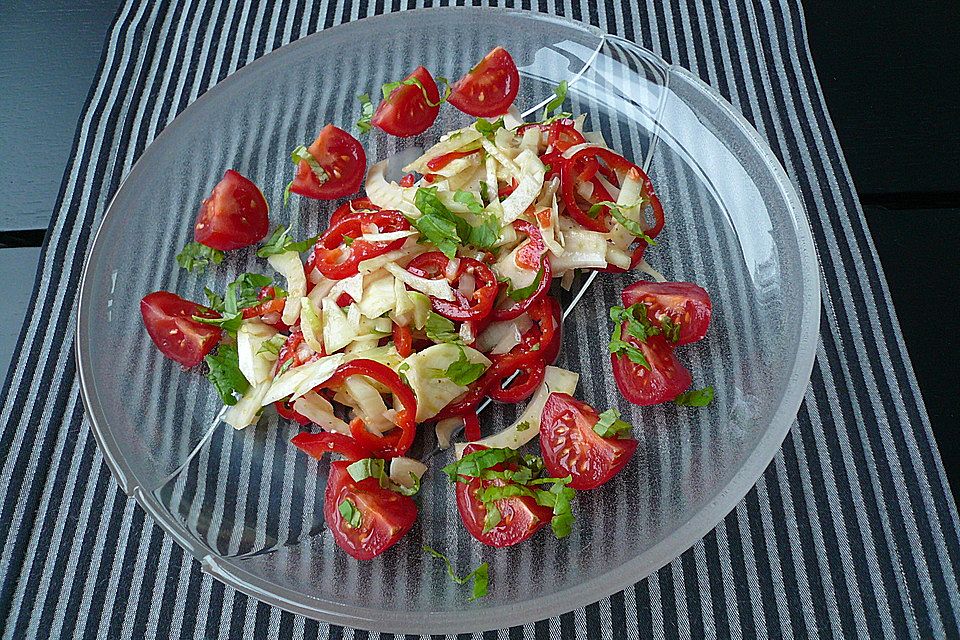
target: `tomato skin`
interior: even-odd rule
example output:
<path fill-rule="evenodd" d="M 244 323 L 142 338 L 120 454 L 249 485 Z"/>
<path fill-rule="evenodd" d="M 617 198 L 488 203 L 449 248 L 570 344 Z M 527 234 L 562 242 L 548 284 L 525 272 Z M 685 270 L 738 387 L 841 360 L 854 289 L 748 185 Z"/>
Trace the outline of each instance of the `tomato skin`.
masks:
<path fill-rule="evenodd" d="M 600 418 L 591 406 L 576 400 L 567 394 L 550 393 L 542 413 L 540 432 L 540 445 L 545 467 L 552 477 L 563 477 L 570 475 L 572 479 L 569 486 L 577 490 L 593 489 L 604 484 L 623 469 L 630 460 L 638 445 L 637 441 L 631 438 L 603 438 L 592 429 Z"/>
<path fill-rule="evenodd" d="M 683 282 L 655 282 L 639 281 L 622 290 L 621 298 L 625 307 L 641 302 L 649 307 L 648 317 L 658 320 L 666 314 L 675 323 L 680 325 L 679 339 L 676 344 L 683 345 L 698 341 L 704 337 L 708 329 L 712 311 L 712 304 L 708 293 L 701 287 L 693 283 Z"/>
<path fill-rule="evenodd" d="M 401 85 L 393 90 L 378 106 L 371 120 L 371 124 L 391 135 L 399 137 L 410 137 L 424 132 L 433 124 L 439 112 L 440 95 L 435 81 L 427 69 L 421 65 L 404 80 L 417 79 L 423 86 L 423 90 L 415 84 Z"/>
<path fill-rule="evenodd" d="M 638 405 L 645 406 L 671 401 L 691 386 L 692 378 L 688 370 L 676 359 L 672 347 L 661 334 L 652 336 L 642 343 L 627 334 L 626 328 L 622 327 L 623 339 L 638 347 L 642 352 L 651 366 L 650 370 L 629 360 L 625 355 L 611 354 L 614 377 L 621 394 L 630 402 Z"/>
<path fill-rule="evenodd" d="M 519 89 L 520 79 L 515 62 L 506 50 L 498 46 L 491 51 L 472 69 L 453 85 L 448 101 L 460 111 L 476 117 L 492 117 L 505 114 L 516 98 Z"/>
<path fill-rule="evenodd" d="M 381 487 L 375 478 L 367 478 L 359 482 L 354 481 L 348 471 L 349 461 L 331 462 L 325 494 L 324 511 L 325 520 L 338 546 L 357 560 L 369 560 L 379 555 L 398 542 L 414 526 L 418 513 L 415 501 L 411 498 Z M 345 521 L 339 510 L 339 504 L 348 498 L 361 515 L 360 527 L 355 528 Z"/>
<path fill-rule="evenodd" d="M 214 188 L 210 196 L 203 200 L 197 218 L 194 229 L 194 237 L 195 241 L 206 246 L 223 251 L 228 251 L 252 245 L 265 238 L 269 230 L 268 207 L 265 199 L 258 187 L 252 181 L 231 169 L 226 171 L 222 179 Z"/>
<path fill-rule="evenodd" d="M 505 498 L 495 501 L 502 517 L 501 522 L 487 532 L 483 532 L 486 509 L 477 494 L 483 489 L 494 484 L 503 485 L 503 480 L 483 480 L 479 478 L 468 478 L 461 476 L 456 484 L 457 507 L 463 522 L 469 533 L 480 542 L 492 547 L 505 547 L 523 542 L 549 523 L 553 515 L 552 509 L 537 504 L 533 498 L 526 496 Z M 470 444 L 465 448 L 464 455 L 485 447 Z M 468 482 L 459 482 L 465 478 Z M 500 469 L 499 465 L 493 469 Z"/>
<path fill-rule="evenodd" d="M 187 367 L 192 367 L 201 363 L 206 355 L 216 347 L 222 335 L 222 330 L 216 326 L 204 324 L 193 320 L 193 316 L 209 317 L 214 318 L 219 315 L 207 308 L 166 291 L 157 291 L 146 296 L 141 300 L 140 309 L 145 327 L 152 340 L 163 355 Z"/>
<path fill-rule="evenodd" d="M 328 179 L 321 183 L 310 164 L 305 159 L 299 162 L 296 175 L 290 187 L 290 192 L 316 199 L 329 200 L 349 195 L 356 192 L 363 180 L 366 169 L 366 156 L 362 145 L 353 136 L 331 124 L 327 124 L 307 150 L 328 175 Z"/>

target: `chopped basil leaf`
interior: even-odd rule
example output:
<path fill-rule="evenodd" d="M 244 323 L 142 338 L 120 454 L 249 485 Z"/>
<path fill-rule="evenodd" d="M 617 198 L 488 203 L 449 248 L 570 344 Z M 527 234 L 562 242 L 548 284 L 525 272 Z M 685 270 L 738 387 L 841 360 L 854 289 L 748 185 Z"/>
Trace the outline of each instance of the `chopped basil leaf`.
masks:
<path fill-rule="evenodd" d="M 424 239 L 436 245 L 447 257 L 452 259 L 456 255 L 457 247 L 462 241 L 461 229 L 465 237 L 469 230 L 469 225 L 446 207 L 440 199 L 436 186 L 428 188 L 419 188 L 415 195 L 414 204 L 423 214 L 418 218 L 409 218 L 410 222 L 420 233 Z"/>
<path fill-rule="evenodd" d="M 249 384 L 239 368 L 238 353 L 236 346 L 229 344 L 221 344 L 215 352 L 206 356 L 205 361 L 210 368 L 207 377 L 214 386 L 224 404 L 231 406 L 236 404 L 238 400 L 249 388 Z"/>
<path fill-rule="evenodd" d="M 660 328 L 648 318 L 648 307 L 642 303 L 637 303 L 626 308 L 615 306 L 610 309 L 610 319 L 617 323 L 627 322 L 627 331 L 629 335 L 642 342 L 646 341 L 648 337 L 661 333 Z"/>
<path fill-rule="evenodd" d="M 623 210 L 644 204 L 642 200 L 634 205 L 620 205 L 611 201 L 604 201 L 593 204 L 588 211 L 588 215 L 592 218 L 596 218 L 603 207 L 607 207 L 615 219 L 626 229 L 633 235 L 642 240 L 651 246 L 656 246 L 657 242 L 645 234 L 645 230 L 639 221 L 630 219 Z"/>
<path fill-rule="evenodd" d="M 633 362 L 649 370 L 651 369 L 650 365 L 642 351 L 634 345 L 622 339 L 621 330 L 621 326 L 618 322 L 615 326 L 609 342 L 609 352 L 614 355 L 620 354 L 625 356 Z"/>
<path fill-rule="evenodd" d="M 281 225 L 276 228 L 268 239 L 266 243 L 257 250 L 257 257 L 266 258 L 270 256 L 292 251 L 299 253 L 306 251 L 314 246 L 319 236 L 297 242 L 292 239 L 289 234 L 289 227 L 285 227 Z"/>
<path fill-rule="evenodd" d="M 423 83 L 417 78 L 413 77 L 398 81 L 383 84 L 381 88 L 384 101 L 388 99 L 395 89 L 406 85 L 419 87 L 423 95 L 425 103 L 432 107 L 436 107 L 445 102 L 451 91 L 448 80 L 442 76 L 438 76 L 435 80 L 445 84 L 444 92 L 437 103 L 432 102 Z"/>
<path fill-rule="evenodd" d="M 553 516 L 551 520 L 551 527 L 555 536 L 559 539 L 567 536 L 571 532 L 573 520 L 574 520 L 570 503 L 576 494 L 575 490 L 565 485 L 571 480 L 570 476 L 557 482 L 549 491 L 537 491 L 537 498 L 538 504 L 553 507 Z"/>
<path fill-rule="evenodd" d="M 344 235 L 342 239 L 346 247 L 347 246 L 351 246 L 355 239 L 352 237 L 348 235 Z"/>
<path fill-rule="evenodd" d="M 429 339 L 437 343 L 460 343 L 461 339 L 452 321 L 430 310 L 424 328 L 426 334 Z"/>
<path fill-rule="evenodd" d="M 473 580 L 472 595 L 470 601 L 486 596 L 488 592 L 489 575 L 488 562 L 483 562 L 474 570 L 462 577 L 460 577 L 455 573 L 451 562 L 444 554 L 426 545 L 423 545 L 423 550 L 438 559 L 443 560 L 446 566 L 447 572 L 451 579 L 457 584 L 461 585 Z"/>
<path fill-rule="evenodd" d="M 618 410 L 612 408 L 599 414 L 599 419 L 592 429 L 600 436 L 606 438 L 622 437 L 629 434 L 632 430 L 631 424 L 619 419 L 620 415 Z"/>
<path fill-rule="evenodd" d="M 484 503 L 485 513 L 482 533 L 486 534 L 498 525 L 502 519 L 502 515 L 498 507 L 495 502 L 487 502 L 489 503 Z"/>
<path fill-rule="evenodd" d="M 481 363 L 473 363 L 469 361 L 463 348 L 459 346 L 459 355 L 458 360 L 450 364 L 443 375 L 459 386 L 467 386 L 480 378 L 486 370 L 486 366 Z"/>
<path fill-rule="evenodd" d="M 362 524 L 362 517 L 360 512 L 349 498 L 345 498 L 338 506 L 338 511 L 347 523 L 354 528 L 359 528 Z"/>
<path fill-rule="evenodd" d="M 419 490 L 420 485 L 419 478 L 414 474 L 410 474 L 414 479 L 414 487 L 410 488 L 398 484 L 392 481 L 386 471 L 385 460 L 377 458 L 366 458 L 352 463 L 347 467 L 347 471 L 354 480 L 358 482 L 370 477 L 377 479 L 381 487 L 405 495 L 410 496 L 416 494 Z"/>
<path fill-rule="evenodd" d="M 549 101 L 545 106 L 541 120 L 546 120 L 551 112 L 561 107 L 566 98 L 568 88 L 568 84 L 566 80 L 562 80 L 554 90 L 554 98 Z"/>
<path fill-rule="evenodd" d="M 361 117 L 356 123 L 361 134 L 367 134 L 372 128 L 371 120 L 374 113 L 374 108 L 372 103 L 368 94 L 364 93 L 357 96 L 361 106 Z"/>
<path fill-rule="evenodd" d="M 681 327 L 679 323 L 674 322 L 670 316 L 664 314 L 659 319 L 662 332 L 666 339 L 671 342 L 676 343 L 679 341 Z"/>
<path fill-rule="evenodd" d="M 465 243 L 479 249 L 491 249 L 501 239 L 501 222 L 499 217 L 495 214 L 491 213 L 484 216 L 479 216 L 480 220 L 480 224 L 476 226 L 471 226 L 469 234 Z"/>
<path fill-rule="evenodd" d="M 487 182 L 481 180 L 479 188 L 481 200 L 484 202 L 490 202 L 489 189 Z"/>
<path fill-rule="evenodd" d="M 285 207 L 288 204 L 292 186 L 294 181 L 290 180 L 292 181 L 288 182 L 284 190 L 283 199 L 283 203 Z"/>
<path fill-rule="evenodd" d="M 223 260 L 225 256 L 224 252 L 196 242 L 188 242 L 176 257 L 177 264 L 182 268 L 190 272 L 201 273 L 211 264 L 220 264 Z"/>
<path fill-rule="evenodd" d="M 528 286 L 518 289 L 508 288 L 507 295 L 513 300 L 519 302 L 527 299 L 535 293 L 540 285 L 544 275 L 544 267 L 541 265 L 533 282 Z"/>
<path fill-rule="evenodd" d="M 530 427 L 530 423 L 527 421 L 522 421 L 517 425 L 516 429 L 518 432 L 522 432 L 528 430 Z"/>
<path fill-rule="evenodd" d="M 261 346 L 257 353 L 267 353 L 275 355 L 279 355 L 279 353 L 286 341 L 286 337 L 280 333 L 261 343 Z"/>
<path fill-rule="evenodd" d="M 221 313 L 224 307 L 224 300 L 220 295 L 208 288 L 204 286 L 204 292 L 210 304 L 210 308 Z"/>
<path fill-rule="evenodd" d="M 289 358 L 281 365 L 276 374 L 278 376 L 284 373 L 291 368 L 294 362 L 294 358 Z"/>
<path fill-rule="evenodd" d="M 399 376 L 406 386 L 410 387 L 410 383 L 405 373 L 410 370 L 410 366 L 408 362 L 403 362 L 397 367 L 397 372 Z"/>
<path fill-rule="evenodd" d="M 484 210 L 483 204 L 478 201 L 476 195 L 469 191 L 459 190 L 455 192 L 453 197 L 454 201 L 466 205 L 470 213 L 479 214 Z"/>
<path fill-rule="evenodd" d="M 483 118 L 478 118 L 474 126 L 475 126 L 476 130 L 489 140 L 493 141 L 497 130 L 505 127 L 503 116 L 494 121 L 492 122 Z"/>
<path fill-rule="evenodd" d="M 459 460 L 444 467 L 443 470 L 452 481 L 456 481 L 458 476 L 480 477 L 482 471 L 502 463 L 522 461 L 519 453 L 513 449 L 501 448 L 492 448 L 475 451 L 465 455 Z"/>
<path fill-rule="evenodd" d="M 329 176 L 319 163 L 310 153 L 306 146 L 300 145 L 291 154 L 291 159 L 294 165 L 299 166 L 300 161 L 306 161 L 313 171 L 319 182 L 322 184 L 329 180 Z"/>
<path fill-rule="evenodd" d="M 225 297 L 220 301 L 223 305 L 217 305 L 216 310 L 221 312 L 221 318 L 207 318 L 199 316 L 192 316 L 195 321 L 220 327 L 229 332 L 236 332 L 243 321 L 241 310 L 256 306 L 262 302 L 259 296 L 261 289 L 272 284 L 271 278 L 260 274 L 244 273 L 227 286 Z M 212 292 L 206 295 L 213 301 L 211 297 Z"/>
<path fill-rule="evenodd" d="M 674 401 L 678 405 L 682 406 L 701 407 L 709 405 L 712 401 L 714 397 L 714 389 L 711 385 L 701 389 L 687 391 L 679 395 Z"/>
<path fill-rule="evenodd" d="M 548 118 L 541 120 L 539 124 L 550 124 L 558 120 L 561 120 L 570 118 L 574 115 L 570 112 L 559 112 Z"/>

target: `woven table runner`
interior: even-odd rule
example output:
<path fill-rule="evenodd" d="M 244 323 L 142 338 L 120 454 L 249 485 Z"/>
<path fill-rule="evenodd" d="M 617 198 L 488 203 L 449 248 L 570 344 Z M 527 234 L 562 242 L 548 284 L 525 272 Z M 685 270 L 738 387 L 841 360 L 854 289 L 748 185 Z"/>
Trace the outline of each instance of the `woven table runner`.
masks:
<path fill-rule="evenodd" d="M 777 456 L 751 492 L 718 527 L 658 573 L 611 597 L 559 617 L 476 637 L 490 638 L 837 637 L 959 637 L 960 591 L 955 573 L 960 551 L 956 511 L 874 249 L 817 82 L 798 2 L 614 0 L 606 3 L 542 0 L 505 5 L 565 16 L 627 38 L 688 69 L 718 90 L 751 121 L 779 157 L 805 204 L 822 265 L 823 310 L 816 364 L 799 415 Z M 308 34 L 369 15 L 424 6 L 423 2 L 182 0 L 167 2 L 128 0 L 118 12 L 83 113 L 44 249 L 34 297 L 0 401 L 0 485 L 4 492 L 0 522 L 0 627 L 5 638 L 364 638 L 381 635 L 319 623 L 265 605 L 213 580 L 121 492 L 104 464 L 82 409 L 74 355 L 75 315 L 80 273 L 93 235 L 114 191 L 148 143 L 185 107 L 224 77 L 260 56 Z"/>

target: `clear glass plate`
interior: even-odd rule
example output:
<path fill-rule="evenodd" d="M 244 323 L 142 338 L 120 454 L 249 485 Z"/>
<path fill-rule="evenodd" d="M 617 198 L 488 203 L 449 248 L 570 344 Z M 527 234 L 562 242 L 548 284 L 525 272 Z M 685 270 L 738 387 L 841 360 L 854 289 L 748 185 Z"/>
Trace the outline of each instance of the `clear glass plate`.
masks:
<path fill-rule="evenodd" d="M 470 632 L 537 620 L 588 604 L 638 581 L 676 557 L 719 522 L 746 493 L 772 459 L 796 415 L 812 367 L 818 330 L 819 272 L 810 231 L 797 196 L 773 154 L 740 115 L 697 78 L 629 42 L 562 19 L 501 9 L 453 8 L 405 12 L 353 22 L 303 39 L 246 66 L 198 99 L 149 146 L 120 187 L 97 234 L 82 283 L 77 346 L 84 401 L 105 458 L 120 486 L 216 578 L 261 600 L 305 616 L 362 628 L 407 633 Z M 634 460 L 611 484 L 576 498 L 574 533 L 558 542 L 546 530 L 524 545 L 496 551 L 473 540 L 460 525 L 452 488 L 439 470 L 452 454 L 434 451 L 432 430 L 422 429 L 417 451 L 433 465 L 419 498 L 419 522 L 401 543 L 373 562 L 359 563 L 337 549 L 323 523 L 321 506 L 328 462 L 311 460 L 288 444 L 298 429 L 269 415 L 256 427 L 237 432 L 216 420 L 221 407 L 206 380 L 161 357 L 143 329 L 137 304 L 144 294 L 163 288 L 202 301 L 204 285 L 219 291 L 240 272 L 267 269 L 249 250 L 237 253 L 200 278 L 177 269 L 173 257 L 190 238 L 197 205 L 230 166 L 262 186 L 275 223 L 292 223 L 297 236 L 316 234 L 335 205 L 294 197 L 285 209 L 281 193 L 293 170 L 288 154 L 330 121 L 355 132 L 359 93 L 376 94 L 381 83 L 403 77 L 418 63 L 453 79 L 498 43 L 510 50 L 521 69 L 520 108 L 541 107 L 561 79 L 570 81 L 569 106 L 622 152 L 649 171 L 666 210 L 667 227 L 647 259 L 670 279 L 697 281 L 712 294 L 715 314 L 708 338 L 679 352 L 699 386 L 713 384 L 717 400 L 706 409 L 631 406 L 616 392 L 605 347 L 610 329 L 606 311 L 636 274 L 598 276 L 567 317 L 560 365 L 582 373 L 578 397 L 602 409 L 615 405 L 634 426 L 640 445 Z M 406 141 L 375 133 L 363 139 L 371 162 L 434 141 L 439 134 L 471 120 L 447 106 L 431 131 Z M 469 589 L 450 582 L 441 563 L 420 551 L 425 543 L 448 554 L 461 573 L 483 561 L 490 562 L 491 588 L 488 597 L 468 604 Z M 483 415 L 487 433 L 510 423 L 515 410 L 493 405 Z"/>

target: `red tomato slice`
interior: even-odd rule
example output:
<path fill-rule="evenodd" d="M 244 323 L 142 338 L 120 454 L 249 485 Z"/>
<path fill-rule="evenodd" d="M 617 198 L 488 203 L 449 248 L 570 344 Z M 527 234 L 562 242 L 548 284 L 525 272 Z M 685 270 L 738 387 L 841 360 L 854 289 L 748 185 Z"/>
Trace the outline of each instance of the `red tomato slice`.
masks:
<path fill-rule="evenodd" d="M 672 347 L 662 335 L 652 336 L 642 343 L 629 336 L 623 326 L 622 331 L 624 339 L 640 349 L 651 366 L 649 370 L 639 364 L 633 362 L 624 355 L 618 354 L 611 355 L 614 376 L 621 394 L 630 402 L 640 405 L 653 405 L 673 400 L 690 386 L 692 379 L 690 374 L 674 355 Z"/>
<path fill-rule="evenodd" d="M 527 539 L 550 522 L 553 514 L 551 509 L 537 504 L 533 498 L 525 496 L 505 498 L 495 501 L 496 505 L 501 514 L 501 522 L 485 533 L 483 532 L 486 510 L 478 495 L 481 490 L 492 485 L 503 485 L 503 480 L 482 480 L 478 478 L 470 478 L 468 483 L 456 482 L 457 505 L 463 522 L 469 533 L 482 543 L 495 547 L 504 547 L 514 545 Z M 464 450 L 465 454 L 483 448 L 476 445 L 470 445 Z"/>
<path fill-rule="evenodd" d="M 196 242 L 223 251 L 227 251 L 244 247 L 257 243 L 265 237 L 269 230 L 268 207 L 263 195 L 254 183 L 239 173 L 231 169 L 226 171 L 223 178 L 214 188 L 210 196 L 202 202 L 195 225 L 194 238 Z"/>
<path fill-rule="evenodd" d="M 424 132 L 433 124 L 439 112 L 440 95 L 435 82 L 428 70 L 420 66 L 404 80 L 417 79 L 423 88 L 415 84 L 402 84 L 396 88 L 379 105 L 371 120 L 371 124 L 392 135 L 399 137 L 410 137 Z"/>
<path fill-rule="evenodd" d="M 359 482 L 354 481 L 348 471 L 349 461 L 331 462 L 325 495 L 324 512 L 325 520 L 338 546 L 358 560 L 371 560 L 398 542 L 414 526 L 418 513 L 415 501 L 411 498 L 381 487 L 375 478 L 367 478 Z M 356 528 L 346 520 L 340 510 L 340 504 L 348 499 L 354 508 L 359 513 L 360 521 Z"/>
<path fill-rule="evenodd" d="M 569 486 L 578 490 L 592 489 L 601 486 L 622 470 L 631 458 L 638 444 L 636 440 L 629 438 L 602 438 L 593 429 L 600 417 L 591 406 L 576 400 L 567 394 L 551 393 L 542 412 L 540 431 L 540 446 L 545 466 L 551 476 L 560 478 L 570 475 L 572 479 Z"/>
<path fill-rule="evenodd" d="M 491 117 L 505 114 L 516 98 L 519 88 L 520 78 L 515 62 L 507 51 L 501 47 L 496 47 L 454 85 L 448 101 L 458 109 L 467 114 L 478 117 Z"/>
<path fill-rule="evenodd" d="M 648 317 L 659 320 L 664 316 L 668 316 L 672 321 L 680 326 L 678 345 L 688 344 L 702 339 L 707 332 L 711 316 L 712 306 L 711 300 L 707 292 L 696 284 L 684 282 L 655 282 L 639 281 L 627 287 L 620 295 L 625 307 L 641 302 L 649 307 Z"/>
<path fill-rule="evenodd" d="M 309 154 L 314 158 L 327 175 L 327 179 L 322 182 L 307 160 L 301 160 L 298 166 L 297 173 L 290 187 L 291 192 L 315 199 L 330 200 L 349 195 L 357 191 L 364 178 L 366 167 L 366 156 L 362 146 L 353 136 L 329 123 L 321 131 L 316 139 L 308 149 Z"/>
<path fill-rule="evenodd" d="M 219 342 L 222 332 L 220 328 L 194 321 L 192 316 L 217 317 L 216 313 L 207 308 L 165 291 L 159 291 L 147 295 L 141 300 L 140 307 L 145 327 L 151 338 L 163 355 L 187 367 L 197 366 L 203 359 Z"/>

